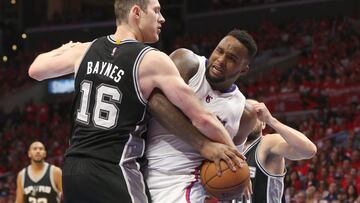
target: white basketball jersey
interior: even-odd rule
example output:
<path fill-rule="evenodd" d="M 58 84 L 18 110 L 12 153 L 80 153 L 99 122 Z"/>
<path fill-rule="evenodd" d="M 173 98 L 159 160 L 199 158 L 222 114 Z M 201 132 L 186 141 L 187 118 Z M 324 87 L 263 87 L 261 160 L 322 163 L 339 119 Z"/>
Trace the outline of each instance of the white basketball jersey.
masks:
<path fill-rule="evenodd" d="M 146 154 L 148 161 L 148 170 L 169 171 L 176 173 L 191 173 L 202 163 L 203 158 L 198 151 L 175 135 L 171 134 L 154 119 L 151 119 L 149 127 Z M 207 59 L 205 57 L 197 56 L 199 60 L 199 67 L 197 73 L 190 79 L 189 84 L 199 98 L 206 109 L 216 115 L 217 117 L 223 124 L 231 136 L 234 137 L 238 131 L 241 117 L 245 106 L 245 97 L 234 84 L 227 92 L 222 92 L 212 89 L 205 76 Z"/>

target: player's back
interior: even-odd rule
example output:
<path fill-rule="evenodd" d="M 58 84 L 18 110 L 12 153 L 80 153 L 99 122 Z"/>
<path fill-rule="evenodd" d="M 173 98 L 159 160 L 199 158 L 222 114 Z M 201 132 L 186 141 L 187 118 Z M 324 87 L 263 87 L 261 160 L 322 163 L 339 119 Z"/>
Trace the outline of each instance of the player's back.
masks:
<path fill-rule="evenodd" d="M 98 39 L 93 42 L 84 56 L 75 77 L 75 95 L 72 116 L 73 122 L 70 146 L 66 154 L 67 157 L 74 156 L 88 157 L 109 162 L 118 164 L 121 158 L 123 151 L 126 146 L 134 147 L 136 151 L 141 153 L 143 146 L 142 134 L 146 129 L 146 100 L 142 95 L 140 91 L 138 74 L 139 64 L 144 54 L 153 48 L 134 40 L 125 40 L 118 44 L 111 36 L 107 36 Z M 135 156 L 140 156 L 137 152 Z"/>

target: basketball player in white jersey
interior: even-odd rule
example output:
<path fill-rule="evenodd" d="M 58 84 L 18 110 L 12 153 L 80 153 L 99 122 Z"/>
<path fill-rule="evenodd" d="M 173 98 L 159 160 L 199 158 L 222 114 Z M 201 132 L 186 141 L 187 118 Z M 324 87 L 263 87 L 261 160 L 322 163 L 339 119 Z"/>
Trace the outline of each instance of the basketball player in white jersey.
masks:
<path fill-rule="evenodd" d="M 17 178 L 16 203 L 56 203 L 60 202 L 60 198 L 62 190 L 61 169 L 44 161 L 46 155 L 46 151 L 44 145 L 40 142 L 36 141 L 31 144 L 28 151 L 28 156 L 31 161 L 30 165 L 19 172 Z"/>
<path fill-rule="evenodd" d="M 282 199 L 284 187 L 284 177 L 286 172 L 285 159 L 294 160 L 310 159 L 315 155 L 317 150 L 315 145 L 302 133 L 290 127 L 285 125 L 272 116 L 264 103 L 260 103 L 254 100 L 247 100 L 247 103 L 251 104 L 257 115 L 257 121 L 253 132 L 249 135 L 245 145 L 245 149 L 244 154 L 250 169 L 250 176 L 252 184 L 252 188 L 253 194 L 250 199 L 244 200 L 246 199 L 231 202 L 242 203 L 278 203 L 282 202 Z M 262 131 L 267 124 L 277 132 L 273 134 L 262 135 Z"/>
<path fill-rule="evenodd" d="M 238 136 L 238 142 L 244 142 L 247 134 L 241 134 L 244 130 L 239 130 L 240 123 L 245 106 L 245 97 L 239 90 L 235 83 L 239 76 L 245 74 L 248 70 L 250 61 L 256 53 L 257 49 L 256 43 L 253 39 L 247 32 L 239 30 L 233 30 L 226 35 L 219 43 L 208 60 L 205 57 L 199 56 L 188 50 L 184 49 L 177 50 L 171 54 L 171 58 L 175 62 L 180 73 L 183 78 L 195 92 L 200 99 L 203 105 L 210 111 L 215 114 L 225 127 L 232 138 Z M 154 119 L 150 123 L 146 154 L 148 161 L 148 167 L 146 172 L 148 185 L 151 193 L 151 198 L 154 203 L 173 203 L 204 202 L 206 196 L 199 181 L 199 167 L 204 158 L 190 145 L 168 132 L 160 123 L 165 123 Z"/>

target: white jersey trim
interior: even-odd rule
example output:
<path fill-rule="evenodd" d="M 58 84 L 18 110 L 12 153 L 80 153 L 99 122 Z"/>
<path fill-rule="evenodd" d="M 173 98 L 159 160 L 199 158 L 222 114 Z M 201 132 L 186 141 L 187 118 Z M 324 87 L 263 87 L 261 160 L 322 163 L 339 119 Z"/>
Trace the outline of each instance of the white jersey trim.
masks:
<path fill-rule="evenodd" d="M 37 178 L 33 177 L 33 173 L 31 167 L 31 165 L 28 166 L 28 170 L 27 171 L 29 177 L 32 181 L 36 183 L 38 182 L 44 177 L 49 166 L 49 164 L 45 162 L 44 164 L 45 164 L 44 168 L 41 170 L 43 170 L 41 175 Z"/>
<path fill-rule="evenodd" d="M 135 159 L 135 157 L 126 157 L 125 155 L 129 154 L 130 153 L 128 152 L 133 150 L 129 149 L 129 145 L 133 142 L 136 142 L 136 139 L 141 139 L 142 143 L 142 146 L 145 146 L 145 141 L 141 138 L 134 137 L 132 134 L 129 134 L 129 139 L 125 145 L 119 165 L 123 173 L 129 194 L 133 203 L 141 202 L 142 203 L 148 203 L 148 199 L 146 195 L 145 185 L 144 178 L 141 172 L 140 171 L 140 165 Z M 133 181 L 134 176 L 132 176 L 129 174 L 136 172 L 138 177 L 140 177 L 140 181 L 139 179 L 137 183 L 142 185 L 141 186 L 143 194 L 139 194 L 136 190 L 136 185 L 134 185 L 130 184 L 129 180 L 131 177 Z M 145 154 L 144 153 L 145 147 L 143 147 L 142 150 L 141 155 Z M 133 170 L 135 168 L 138 170 Z M 135 160 L 130 160 L 133 159 Z"/>
<path fill-rule="evenodd" d="M 22 175 L 22 182 L 21 180 L 22 184 L 22 188 L 24 191 L 25 187 L 24 189 L 25 179 L 25 170 L 26 172 L 25 168 L 21 170 L 19 174 L 21 177 Z"/>
<path fill-rule="evenodd" d="M 139 66 L 142 60 L 146 53 L 147 53 L 152 50 L 156 50 L 154 48 L 150 47 L 145 47 L 145 48 L 141 50 L 141 51 L 138 55 L 135 61 L 133 69 L 133 73 L 134 85 L 139 101 L 144 105 L 145 105 L 149 102 L 148 101 L 143 95 L 141 91 L 139 80 Z"/>
<path fill-rule="evenodd" d="M 267 184 L 267 189 L 266 193 L 267 197 L 266 199 L 267 203 L 277 203 L 281 202 L 282 196 L 283 196 L 284 184 L 283 178 L 277 177 L 268 177 Z M 275 187 L 277 186 L 272 183 L 274 183 L 276 182 L 280 183 L 281 186 L 279 187 Z M 275 191 L 276 193 L 276 189 L 280 189 L 280 193 L 274 194 Z"/>
<path fill-rule="evenodd" d="M 117 45 L 131 42 L 138 42 L 137 40 L 133 39 L 125 39 L 120 41 L 120 43 L 117 43 L 115 39 L 114 40 L 114 35 L 108 35 L 107 38 L 110 42 Z"/>
<path fill-rule="evenodd" d="M 261 136 L 257 138 L 248 146 L 247 146 L 243 153 L 244 154 L 248 153 L 248 151 L 252 149 L 254 146 L 255 145 L 258 143 L 261 138 Z"/>
<path fill-rule="evenodd" d="M 54 174 L 53 170 L 54 172 L 54 168 L 51 164 L 50 166 L 50 171 L 49 172 L 51 185 L 56 193 L 60 193 L 59 192 L 56 186 L 54 179 Z"/>

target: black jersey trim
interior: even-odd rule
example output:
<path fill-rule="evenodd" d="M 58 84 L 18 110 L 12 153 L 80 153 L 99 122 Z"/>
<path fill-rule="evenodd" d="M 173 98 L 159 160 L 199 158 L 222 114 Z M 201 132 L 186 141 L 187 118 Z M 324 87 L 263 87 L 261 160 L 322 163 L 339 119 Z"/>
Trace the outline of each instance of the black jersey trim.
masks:
<path fill-rule="evenodd" d="M 153 48 L 148 46 L 144 48 L 140 51 L 140 52 L 136 58 L 134 65 L 133 70 L 134 86 L 139 100 L 143 105 L 146 105 L 148 102 L 146 98 L 145 99 L 142 93 L 140 88 L 139 77 L 139 67 L 140 63 L 147 52 L 151 51 L 152 50 L 156 50 Z"/>
<path fill-rule="evenodd" d="M 259 144 L 256 148 L 255 155 L 255 159 L 256 163 L 259 167 L 260 170 L 266 175 L 270 177 L 275 177 L 280 178 L 278 177 L 283 177 L 285 176 L 287 171 L 286 172 L 286 168 L 285 168 L 283 173 L 281 174 L 273 174 L 267 171 L 262 165 L 258 159 L 258 151 L 260 143 Z"/>

